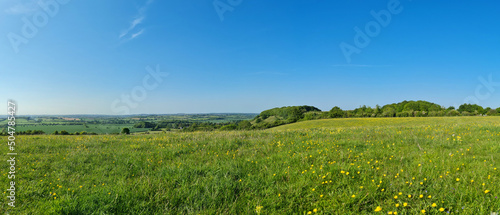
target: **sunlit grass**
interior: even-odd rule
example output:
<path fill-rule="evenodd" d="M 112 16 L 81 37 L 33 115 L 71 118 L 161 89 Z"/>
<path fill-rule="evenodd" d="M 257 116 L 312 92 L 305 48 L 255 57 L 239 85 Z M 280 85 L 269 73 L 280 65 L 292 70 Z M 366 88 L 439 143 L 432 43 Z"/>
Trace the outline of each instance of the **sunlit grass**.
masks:
<path fill-rule="evenodd" d="M 96 136 L 18 136 L 17 204 L 13 212 L 37 214 L 41 211 L 50 214 L 209 214 L 309 214 L 399 214 L 436 213 L 487 214 L 500 211 L 499 191 L 500 123 L 497 117 L 423 118 L 379 119 L 353 119 L 330 120 L 335 126 L 325 126 L 329 121 L 319 120 L 325 128 L 296 124 L 295 130 L 254 131 L 177 133 L 125 136 L 104 135 Z M 7 176 L 8 162 L 1 162 L 0 169 L 2 175 L 0 182 L 6 186 L 9 182 Z M 5 203 L 0 208 L 3 212 L 9 208 Z M 7 154 L 7 147 L 2 147 L 0 153 Z"/>

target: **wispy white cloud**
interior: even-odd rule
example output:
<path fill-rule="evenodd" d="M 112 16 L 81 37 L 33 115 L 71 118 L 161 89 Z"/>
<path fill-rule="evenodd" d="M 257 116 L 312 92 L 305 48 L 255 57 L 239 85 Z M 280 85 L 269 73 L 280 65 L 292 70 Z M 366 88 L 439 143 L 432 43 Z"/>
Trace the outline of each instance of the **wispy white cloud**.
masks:
<path fill-rule="evenodd" d="M 130 38 L 133 39 L 138 36 L 144 33 L 144 29 L 141 29 L 139 32 L 132 34 Z"/>
<path fill-rule="evenodd" d="M 127 35 L 131 31 L 144 20 L 144 18 L 146 17 L 142 16 L 140 17 L 139 17 L 133 20 L 130 25 L 129 28 L 123 31 L 122 32 L 119 37 L 120 38 L 121 38 Z"/>
<path fill-rule="evenodd" d="M 122 40 L 122 41 L 126 41 L 131 40 L 139 36 L 144 33 L 144 28 L 138 31 L 135 31 L 136 27 L 142 23 L 145 19 L 146 17 L 146 13 L 148 6 L 155 0 L 148 0 L 145 5 L 141 7 L 138 11 L 138 13 L 135 17 L 130 23 L 129 27 L 121 32 L 118 38 Z M 136 33 L 131 33 L 131 32 L 135 32 Z"/>
<path fill-rule="evenodd" d="M 144 20 L 144 16 L 142 16 L 133 20 L 130 27 L 131 27 L 131 29 L 135 28 L 135 26 L 139 24 Z"/>

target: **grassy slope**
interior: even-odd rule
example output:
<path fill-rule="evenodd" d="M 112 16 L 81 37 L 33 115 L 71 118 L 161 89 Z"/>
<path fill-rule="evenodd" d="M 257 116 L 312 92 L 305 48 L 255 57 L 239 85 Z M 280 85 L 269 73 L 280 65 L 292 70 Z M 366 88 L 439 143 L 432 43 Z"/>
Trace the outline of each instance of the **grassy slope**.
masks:
<path fill-rule="evenodd" d="M 500 164 L 500 118 L 486 117 L 470 118 L 442 118 L 358 119 L 320 120 L 289 125 L 303 127 L 304 123 L 329 123 L 333 128 L 278 131 L 284 127 L 263 131 L 174 133 L 126 136 L 112 135 L 88 136 L 19 136 L 17 140 L 17 202 L 13 214 L 81 214 L 257 214 L 303 214 L 316 209 L 318 214 L 372 214 L 377 207 L 381 207 L 381 213 L 398 210 L 398 214 L 416 214 L 424 210 L 431 213 L 438 213 L 438 209 L 464 214 L 487 214 L 500 211 Z M 6 190 L 8 163 L 0 161 L 0 182 Z M 4 203 L 0 205 L 1 213 L 8 209 L 5 192 Z M 7 154 L 7 147 L 0 147 L 0 154 Z M 338 128 L 342 124 L 353 128 Z M 392 126 L 376 126 L 385 123 Z"/>
<path fill-rule="evenodd" d="M 494 116 L 482 117 L 473 116 L 469 117 L 419 117 L 391 118 L 354 118 L 332 119 L 310 120 L 280 126 L 270 129 L 274 131 L 280 131 L 302 129 L 331 128 L 365 127 L 388 126 L 396 127 L 399 126 L 422 126 L 433 125 L 456 124 L 492 123 L 500 121 L 500 116 Z"/>

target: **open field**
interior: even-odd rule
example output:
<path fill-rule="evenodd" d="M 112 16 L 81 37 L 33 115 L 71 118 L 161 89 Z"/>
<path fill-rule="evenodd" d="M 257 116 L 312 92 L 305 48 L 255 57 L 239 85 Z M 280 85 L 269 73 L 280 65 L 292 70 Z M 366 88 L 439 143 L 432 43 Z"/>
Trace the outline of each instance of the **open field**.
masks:
<path fill-rule="evenodd" d="M 388 118 L 338 119 L 306 121 L 261 131 L 225 131 L 185 133 L 176 132 L 142 135 L 57 136 L 51 135 L 17 136 L 16 208 L 10 212 L 18 214 L 135 214 L 359 214 L 389 213 L 406 214 L 428 213 L 487 214 L 500 211 L 500 143 L 500 117 L 445 117 L 441 118 Z M 7 177 L 8 162 L 0 162 L 1 182 L 5 189 L 10 181 Z M 0 206 L 1 213 L 7 210 L 7 193 L 3 193 L 5 203 Z M 7 154 L 7 146 L 0 147 L 0 153 Z"/>
<path fill-rule="evenodd" d="M 104 125 L 90 125 L 86 126 L 82 125 L 48 125 L 41 124 L 37 125 L 17 126 L 17 132 L 31 130 L 41 130 L 51 135 L 55 131 L 61 132 L 60 131 L 64 130 L 70 133 L 86 131 L 86 132 L 91 133 L 91 132 L 99 134 L 103 134 L 110 133 L 108 134 L 116 133 L 120 133 L 122 129 L 126 127 L 130 129 L 132 133 L 139 132 L 147 131 L 150 129 L 138 128 L 133 128 L 133 124 L 115 125 L 116 124 Z"/>
<path fill-rule="evenodd" d="M 237 113 L 223 113 L 221 114 L 180 114 L 158 115 L 119 116 L 103 115 L 78 115 L 56 116 L 24 116 L 16 117 L 16 132 L 22 132 L 40 130 L 47 134 L 51 134 L 55 131 L 59 132 L 64 130 L 72 134 L 76 132 L 83 132 L 101 134 L 117 134 L 121 132 L 124 127 L 129 128 L 132 133 L 150 131 L 152 128 L 135 128 L 134 125 L 140 122 L 149 122 L 158 123 L 172 121 L 196 123 L 225 123 L 252 119 L 257 114 Z M 0 119 L 0 134 L 7 126 L 7 115 Z"/>

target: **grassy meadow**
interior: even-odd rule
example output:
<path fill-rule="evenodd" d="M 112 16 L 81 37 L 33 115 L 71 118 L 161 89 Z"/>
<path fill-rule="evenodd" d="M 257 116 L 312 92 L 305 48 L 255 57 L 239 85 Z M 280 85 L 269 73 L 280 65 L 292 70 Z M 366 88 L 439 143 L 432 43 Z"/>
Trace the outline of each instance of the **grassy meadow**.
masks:
<path fill-rule="evenodd" d="M 487 214 L 500 211 L 500 117 L 438 117 L 432 118 L 355 118 L 306 121 L 260 131 L 222 131 L 185 133 L 181 132 L 141 135 L 58 136 L 50 135 L 17 136 L 16 206 L 13 210 L 7 206 L 6 192 L 0 211 L 15 214 L 108 214 L 377 214 L 438 214 L 442 213 L 467 214 Z M 0 162 L 1 182 L 6 191 L 9 181 L 7 162 Z M 4 156 L 8 149 L 6 144 L 0 151 Z"/>

